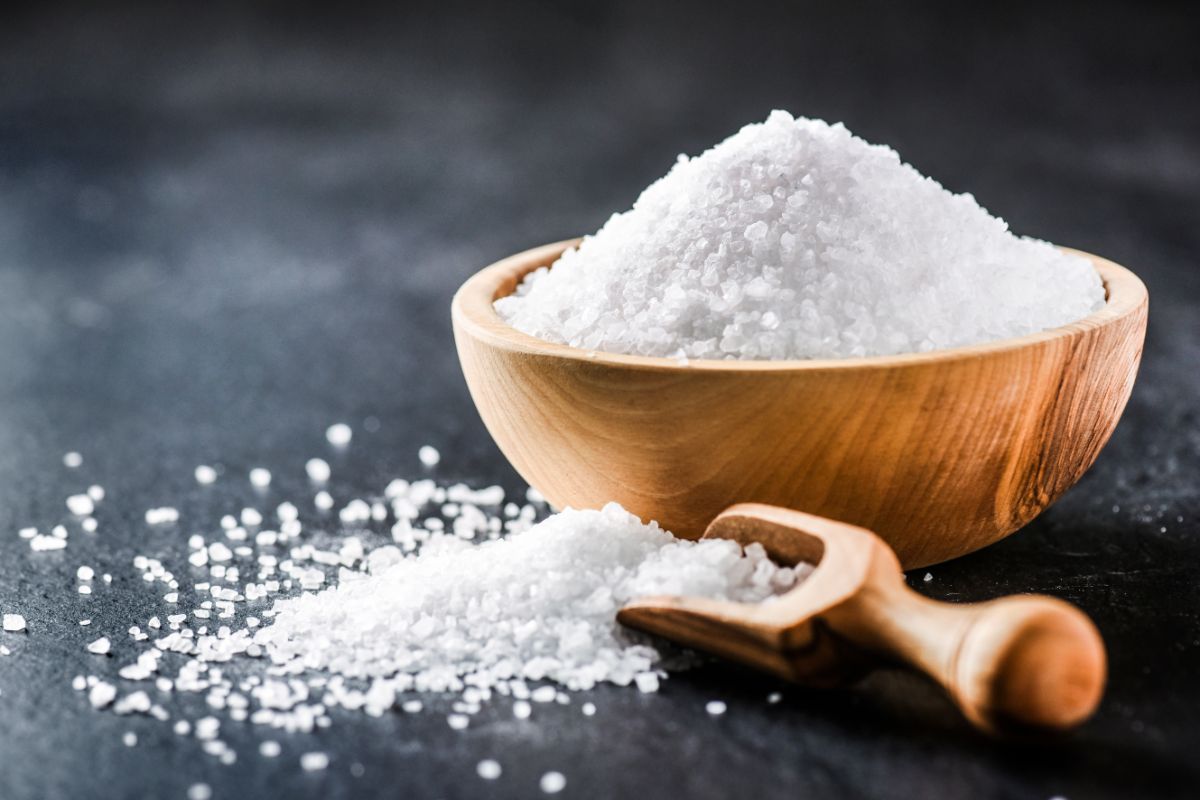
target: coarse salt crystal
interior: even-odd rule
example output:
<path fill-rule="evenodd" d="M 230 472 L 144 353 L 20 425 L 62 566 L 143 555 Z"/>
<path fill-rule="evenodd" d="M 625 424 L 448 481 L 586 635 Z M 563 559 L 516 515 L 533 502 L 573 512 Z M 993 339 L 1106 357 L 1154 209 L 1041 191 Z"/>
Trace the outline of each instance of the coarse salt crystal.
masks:
<path fill-rule="evenodd" d="M 707 702 L 705 708 L 707 713 L 714 716 L 718 716 L 724 714 L 727 709 L 727 705 L 725 702 L 717 700 Z"/>
<path fill-rule="evenodd" d="M 336 447 L 343 447 L 349 444 L 352 438 L 353 432 L 349 425 L 342 423 L 336 423 L 328 428 L 326 432 L 326 437 L 329 443 Z"/>
<path fill-rule="evenodd" d="M 305 753 L 300 757 L 300 764 L 303 770 L 308 771 L 318 771 L 326 769 L 329 763 L 329 758 L 326 753 L 317 751 Z"/>
<path fill-rule="evenodd" d="M 270 485 L 272 476 L 270 471 L 264 468 L 252 468 L 249 473 L 249 480 L 254 487 L 261 488 L 265 488 Z"/>
<path fill-rule="evenodd" d="M 423 445 L 418 452 L 418 457 L 420 461 L 424 466 L 429 467 L 435 466 L 439 463 L 441 458 L 440 453 L 437 449 L 429 445 Z"/>
<path fill-rule="evenodd" d="M 325 460 L 318 458 L 310 458 L 305 465 L 306 472 L 310 480 L 319 483 L 327 482 L 330 477 L 331 473 L 330 465 Z"/>
<path fill-rule="evenodd" d="M 500 777 L 502 773 L 502 768 L 498 761 L 491 759 L 484 759 L 477 764 L 476 771 L 479 776 L 486 780 L 494 780 Z"/>
<path fill-rule="evenodd" d="M 100 638 L 88 644 L 87 647 L 88 652 L 99 655 L 103 655 L 109 653 L 111 648 L 110 640 L 106 637 L 100 637 Z"/>
<path fill-rule="evenodd" d="M 555 794 L 562 791 L 566 785 L 566 778 L 562 773 L 555 771 L 551 771 L 544 774 L 540 779 L 539 784 L 541 791 L 547 794 Z"/>
<path fill-rule="evenodd" d="M 76 516 L 84 517 L 90 515 L 94 510 L 94 502 L 88 494 L 78 494 L 67 497 L 66 504 L 69 511 Z"/>
<path fill-rule="evenodd" d="M 26 621 L 23 615 L 14 613 L 4 613 L 2 623 L 3 630 L 7 632 L 20 632 L 26 630 Z"/>
<path fill-rule="evenodd" d="M 206 465 L 198 465 L 194 471 L 194 477 L 197 482 L 202 485 L 208 485 L 214 483 L 217 478 L 217 472 L 213 467 Z"/>
<path fill-rule="evenodd" d="M 80 453 L 73 451 L 66 453 L 63 457 L 63 463 L 66 467 L 74 469 L 82 465 L 83 459 Z"/>

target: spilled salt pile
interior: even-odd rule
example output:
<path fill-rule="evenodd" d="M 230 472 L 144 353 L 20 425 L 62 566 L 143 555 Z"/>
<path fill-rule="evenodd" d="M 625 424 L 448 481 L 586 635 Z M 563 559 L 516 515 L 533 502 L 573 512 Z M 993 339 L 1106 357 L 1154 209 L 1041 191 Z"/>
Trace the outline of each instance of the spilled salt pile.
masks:
<path fill-rule="evenodd" d="M 609 683 L 653 693 L 668 670 L 694 662 L 686 653 L 617 624 L 616 610 L 630 598 L 658 594 L 687 594 L 765 603 L 807 576 L 810 567 L 779 568 L 760 549 L 725 541 L 684 542 L 612 504 L 598 511 L 566 510 L 549 516 L 542 496 L 530 488 L 522 502 L 507 498 L 503 488 L 393 479 L 381 493 L 335 500 L 327 488 L 331 470 L 324 460 L 312 459 L 304 465 L 313 496 L 295 503 L 276 497 L 273 510 L 258 510 L 268 488 L 252 477 L 244 482 L 248 506 L 235 505 L 211 520 L 189 518 L 170 505 L 146 513 L 149 552 L 133 557 L 136 580 L 113 582 L 100 554 L 75 569 L 79 592 L 127 592 L 117 619 L 105 612 L 77 620 L 89 630 L 80 652 L 89 667 L 70 682 L 82 703 L 102 712 L 155 719 L 225 766 L 245 757 L 291 758 L 302 772 L 335 768 L 329 755 L 306 740 L 266 738 L 239 753 L 225 732 L 246 725 L 288 733 L 313 734 L 334 724 L 337 714 L 440 714 L 452 730 L 465 731 L 489 704 L 520 722 L 562 712 L 594 717 L 598 707 L 590 699 L 573 710 L 571 692 Z M 501 763 L 484 761 L 476 768 L 481 781 L 501 778 Z M 549 771 L 541 789 L 558 792 L 567 778 Z M 25 630 L 19 615 L 4 615 L 6 631 Z M 335 436 L 337 448 L 348 446 L 349 436 Z"/>
<path fill-rule="evenodd" d="M 1101 307 L 1106 295 L 1091 263 L 1040 241 L 1014 236 L 1003 220 L 992 216 L 968 194 L 954 194 L 901 161 L 895 150 L 856 138 L 844 127 L 774 111 L 764 123 L 750 125 L 696 158 L 681 156 L 669 173 L 646 189 L 629 211 L 617 215 L 549 268 L 532 273 L 513 295 L 496 301 L 497 312 L 517 329 L 539 338 L 592 350 L 663 357 L 729 359 L 831 358 L 921 352 L 1028 334 L 1076 321 Z"/>
<path fill-rule="evenodd" d="M 793 586 L 794 571 L 774 565 L 757 544 L 745 549 L 730 541 L 681 542 L 653 524 L 646 525 L 614 503 L 599 511 L 566 510 L 513 537 L 474 544 L 449 533 L 430 536 L 418 553 L 405 558 L 397 547 L 371 554 L 369 577 L 345 576 L 338 587 L 277 603 L 273 624 L 259 631 L 254 639 L 276 663 L 301 670 L 317 668 L 349 677 L 366 678 L 411 675 L 402 685 L 419 690 L 460 690 L 466 685 L 489 688 L 509 679 L 552 680 L 571 689 L 586 689 L 604 681 L 625 685 L 655 668 L 661 658 L 655 648 L 619 628 L 614 616 L 621 605 L 636 597 L 660 594 L 685 594 L 756 603 Z"/>

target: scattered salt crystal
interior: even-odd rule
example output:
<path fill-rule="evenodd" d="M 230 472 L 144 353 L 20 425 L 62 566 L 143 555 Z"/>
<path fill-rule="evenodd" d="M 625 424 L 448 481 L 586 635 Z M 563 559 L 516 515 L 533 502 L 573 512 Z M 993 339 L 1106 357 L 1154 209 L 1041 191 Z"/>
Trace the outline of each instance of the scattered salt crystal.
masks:
<path fill-rule="evenodd" d="M 555 771 L 551 771 L 544 774 L 539 781 L 539 785 L 542 792 L 548 794 L 555 794 L 563 790 L 566 785 L 566 778 L 562 773 Z"/>
<path fill-rule="evenodd" d="M 593 716 L 596 712 L 596 706 L 590 702 L 585 702 L 581 707 L 581 712 L 586 716 Z"/>
<path fill-rule="evenodd" d="M 532 712 L 532 707 L 530 703 L 524 700 L 518 700 L 513 703 L 512 711 L 515 718 L 520 719 L 526 719 L 530 717 Z"/>
<path fill-rule="evenodd" d="M 448 714 L 447 721 L 448 725 L 453 729 L 458 730 L 462 730 L 467 728 L 469 724 L 469 719 L 465 714 Z"/>
<path fill-rule="evenodd" d="M 170 507 L 149 508 L 145 513 L 145 521 L 149 524 L 153 525 L 162 524 L 169 524 L 177 522 L 179 518 L 179 514 L 176 508 Z"/>
<path fill-rule="evenodd" d="M 647 693 L 657 692 L 659 688 L 659 680 L 657 675 L 652 672 L 643 672 L 635 676 L 635 683 L 640 692 Z"/>
<path fill-rule="evenodd" d="M 782 693 L 778 692 L 773 692 L 767 695 L 767 702 L 770 704 L 778 704 L 782 699 Z"/>
<path fill-rule="evenodd" d="M 252 468 L 249 473 L 249 480 L 254 487 L 261 488 L 265 488 L 270 485 L 272 477 L 270 471 L 264 468 Z"/>
<path fill-rule="evenodd" d="M 116 697 L 117 693 L 116 687 L 110 684 L 102 682 L 97 682 L 91 688 L 89 692 L 88 698 L 90 705 L 94 708 L 103 708 L 111 704 Z"/>
<path fill-rule="evenodd" d="M 328 510 L 332 508 L 334 504 L 332 496 L 327 491 L 320 491 L 315 495 L 314 504 L 319 510 Z"/>
<path fill-rule="evenodd" d="M 271 740 L 265 740 L 259 746 L 259 751 L 262 756 L 268 758 L 273 758 L 279 756 L 282 750 L 281 746 L 278 742 Z"/>
<path fill-rule="evenodd" d="M 718 716 L 724 714 L 727 709 L 727 705 L 724 701 L 714 700 L 707 703 L 705 707 L 707 713 L 714 716 Z"/>
<path fill-rule="evenodd" d="M 91 485 L 87 490 L 87 495 L 95 502 L 100 502 L 105 498 L 106 493 L 103 487 L 99 485 Z"/>
<path fill-rule="evenodd" d="M 954 195 L 902 162 L 893 149 L 868 144 L 841 126 L 774 111 L 765 122 L 748 126 L 696 158 L 681 158 L 667 175 L 647 188 L 628 211 L 617 215 L 550 267 L 531 272 L 513 294 L 495 301 L 495 309 L 508 323 L 527 334 L 584 349 L 681 359 L 837 358 L 925 351 L 1023 335 L 1077 321 L 1104 305 L 1104 287 L 1090 262 L 1040 241 L 1017 237 L 966 194 Z"/>
<path fill-rule="evenodd" d="M 92 586 L 87 584 L 78 585 L 77 589 L 78 593 L 84 595 L 91 595 L 93 590 Z"/>
<path fill-rule="evenodd" d="M 82 465 L 83 459 L 80 453 L 73 451 L 66 453 L 63 457 L 63 463 L 66 467 L 74 469 Z"/>
<path fill-rule="evenodd" d="M 26 621 L 23 615 L 14 613 L 3 613 L 2 624 L 3 630 L 7 632 L 20 632 L 26 630 Z"/>
<path fill-rule="evenodd" d="M 80 524 L 82 529 L 86 532 L 94 532 L 98 526 L 97 520 L 93 517 L 85 517 Z"/>
<path fill-rule="evenodd" d="M 486 780 L 494 780 L 500 777 L 502 773 L 502 768 L 498 761 L 491 759 L 484 759 L 477 764 L 476 771 L 479 776 Z"/>
<path fill-rule="evenodd" d="M 926 572 L 923 578 L 924 583 L 925 582 L 931 582 L 933 579 L 932 573 Z"/>
<path fill-rule="evenodd" d="M 122 738 L 124 744 L 128 747 L 132 747 L 136 746 L 138 739 L 137 734 L 133 732 L 125 732 Z"/>
<path fill-rule="evenodd" d="M 441 456 L 439 451 L 435 448 L 429 445 L 423 445 L 418 452 L 418 457 L 423 466 L 430 467 L 436 466 L 440 462 Z"/>
<path fill-rule="evenodd" d="M 202 485 L 208 485 L 214 483 L 217 478 L 217 472 L 213 467 L 206 465 L 200 465 L 195 468 L 194 473 L 195 480 Z"/>
<path fill-rule="evenodd" d="M 329 443 L 336 447 L 343 447 L 349 444 L 352 438 L 353 432 L 349 425 L 342 423 L 336 423 L 328 428 L 326 432 L 326 437 Z"/>
<path fill-rule="evenodd" d="M 68 510 L 73 514 L 77 516 L 84 517 L 89 516 L 94 510 L 94 503 L 91 497 L 87 494 L 77 494 L 67 498 L 66 503 Z"/>
<path fill-rule="evenodd" d="M 91 581 L 95 575 L 94 570 L 89 566 L 83 565 L 78 567 L 76 573 L 78 579 L 84 581 Z"/>
<path fill-rule="evenodd" d="M 319 483 L 327 482 L 330 477 L 331 473 L 330 465 L 325 460 L 318 458 L 310 458 L 305 465 L 306 472 L 310 480 Z"/>
<path fill-rule="evenodd" d="M 307 752 L 300 757 L 300 764 L 303 770 L 308 771 L 318 771 L 326 769 L 329 763 L 329 757 L 325 752 Z"/>
<path fill-rule="evenodd" d="M 100 637 L 100 638 L 88 644 L 86 649 L 91 653 L 101 655 L 109 653 L 111 646 L 110 640 L 106 637 Z"/>
<path fill-rule="evenodd" d="M 38 530 L 34 527 L 27 527 L 19 529 L 18 536 L 23 539 L 32 539 L 38 535 Z"/>
<path fill-rule="evenodd" d="M 248 527 L 256 527 L 262 523 L 262 515 L 257 509 L 246 507 L 240 513 L 240 519 L 242 524 Z"/>
<path fill-rule="evenodd" d="M 205 783 L 195 783 L 188 788 L 187 795 L 187 800 L 211 800 L 213 795 L 211 787 Z"/>
<path fill-rule="evenodd" d="M 81 675 L 76 675 L 72 681 L 72 688 L 76 691 L 84 691 L 87 687 L 87 685 L 85 677 Z"/>

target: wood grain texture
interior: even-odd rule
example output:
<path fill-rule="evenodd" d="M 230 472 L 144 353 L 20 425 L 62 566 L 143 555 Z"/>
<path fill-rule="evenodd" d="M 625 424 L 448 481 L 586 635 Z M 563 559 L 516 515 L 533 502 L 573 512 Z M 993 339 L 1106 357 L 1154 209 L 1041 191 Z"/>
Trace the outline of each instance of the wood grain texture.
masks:
<path fill-rule="evenodd" d="M 1086 253 L 1104 280 L 1109 299 L 1101 310 L 1076 323 L 1026 337 L 928 353 L 854 359 L 794 361 L 690 361 L 599 353 L 545 342 L 512 329 L 494 312 L 493 300 L 511 292 L 528 271 L 551 264 L 571 242 L 560 242 L 520 253 L 482 270 L 462 286 L 453 301 L 453 323 L 460 362 L 475 404 L 498 445 L 520 474 L 557 506 L 597 507 L 613 499 L 644 519 L 654 519 L 680 536 L 697 537 L 716 513 L 737 502 L 759 502 L 790 507 L 869 528 L 890 543 L 907 569 L 938 562 L 990 545 L 1030 521 L 1080 478 L 1109 438 L 1128 400 L 1141 356 L 1147 313 L 1147 290 L 1135 275 L 1114 263 Z"/>
<path fill-rule="evenodd" d="M 973 725 L 992 733 L 1030 728 L 1067 729 L 1091 716 L 1101 700 L 1106 674 L 1106 658 L 1102 640 L 1091 621 L 1075 607 L 1051 597 L 1023 595 L 974 604 L 949 604 L 929 600 L 907 588 L 895 553 L 868 530 L 807 514 L 760 504 L 741 504 L 726 510 L 713 521 L 704 537 L 762 543 L 777 562 L 817 561 L 818 566 L 805 582 L 773 601 L 756 605 L 686 597 L 643 598 L 626 605 L 617 616 L 622 623 L 812 686 L 831 686 L 853 681 L 875 666 L 899 664 L 921 671 L 940 684 Z"/>

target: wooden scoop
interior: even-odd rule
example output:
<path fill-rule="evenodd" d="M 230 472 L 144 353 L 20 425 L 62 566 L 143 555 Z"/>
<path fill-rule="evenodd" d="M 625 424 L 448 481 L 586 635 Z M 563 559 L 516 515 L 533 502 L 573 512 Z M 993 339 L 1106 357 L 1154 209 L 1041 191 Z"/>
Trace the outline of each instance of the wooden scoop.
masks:
<path fill-rule="evenodd" d="M 874 667 L 901 664 L 921 671 L 942 685 L 970 722 L 989 733 L 1025 728 L 1067 729 L 1085 720 L 1097 708 L 1105 683 L 1106 659 L 1102 638 L 1088 617 L 1072 605 L 1048 596 L 1023 595 L 970 604 L 951 604 L 930 600 L 907 588 L 896 554 L 871 531 L 828 519 L 768 505 L 740 503 L 714 518 L 702 538 L 728 538 L 744 544 L 760 542 L 774 561 L 789 565 L 804 561 L 818 565 L 809 578 L 781 597 L 756 605 L 689 597 L 651 597 L 628 603 L 617 615 L 623 624 L 744 663 L 799 683 L 825 688 L 854 681 Z"/>

